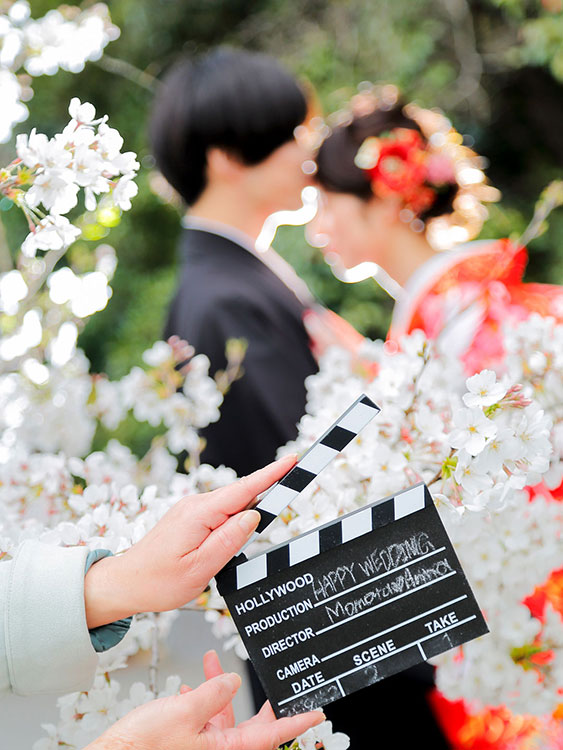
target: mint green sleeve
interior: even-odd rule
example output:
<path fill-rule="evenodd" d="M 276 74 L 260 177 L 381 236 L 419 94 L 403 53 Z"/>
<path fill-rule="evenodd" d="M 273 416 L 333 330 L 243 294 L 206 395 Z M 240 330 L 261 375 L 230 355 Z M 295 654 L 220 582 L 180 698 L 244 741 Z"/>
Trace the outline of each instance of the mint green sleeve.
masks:
<path fill-rule="evenodd" d="M 128 617 L 103 626 L 97 627 L 89 630 L 91 641 L 96 652 L 103 652 L 117 645 L 124 637 L 128 631 L 132 621 L 132 617 Z M 111 551 L 104 549 L 97 549 L 89 552 L 86 558 L 84 576 L 93 564 L 104 558 L 112 555 Z"/>
<path fill-rule="evenodd" d="M 63 548 L 27 539 L 19 546 L 12 560 L 0 562 L 0 692 L 13 692 L 20 695 L 51 693 L 65 693 L 90 689 L 98 661 L 86 623 L 84 599 L 84 571 L 88 550 L 84 547 Z"/>

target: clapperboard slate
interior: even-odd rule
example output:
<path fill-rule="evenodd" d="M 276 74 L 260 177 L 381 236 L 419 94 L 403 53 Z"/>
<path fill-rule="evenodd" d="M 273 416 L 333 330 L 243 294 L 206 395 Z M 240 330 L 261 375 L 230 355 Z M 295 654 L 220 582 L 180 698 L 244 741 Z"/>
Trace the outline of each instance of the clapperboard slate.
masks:
<path fill-rule="evenodd" d="M 422 483 L 310 531 L 250 559 L 241 554 L 217 576 L 218 588 L 225 600 L 277 717 L 287 716 L 318 708 L 488 632 L 487 627 L 426 486 Z M 286 478 L 302 464 L 309 452 L 269 493 L 278 493 Z M 351 410 L 361 403 L 372 408 L 373 417 L 379 409 L 371 401 L 358 399 Z M 267 493 L 256 509 L 269 499 Z M 311 449 L 319 445 L 330 429 Z"/>

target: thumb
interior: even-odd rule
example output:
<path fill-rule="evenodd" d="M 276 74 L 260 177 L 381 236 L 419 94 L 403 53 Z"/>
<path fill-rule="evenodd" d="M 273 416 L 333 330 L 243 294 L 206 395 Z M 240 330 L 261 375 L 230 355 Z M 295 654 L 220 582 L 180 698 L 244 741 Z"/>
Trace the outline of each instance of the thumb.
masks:
<path fill-rule="evenodd" d="M 198 561 L 201 566 L 201 575 L 207 582 L 237 554 L 250 537 L 256 528 L 261 518 L 259 513 L 254 510 L 248 510 L 233 516 L 220 526 L 213 530 L 201 544 L 198 550 Z"/>
<path fill-rule="evenodd" d="M 194 690 L 185 694 L 186 706 L 189 717 L 189 723 L 195 731 L 200 732 L 212 718 L 225 709 L 241 685 L 241 677 L 234 673 L 220 675 L 204 683 Z"/>

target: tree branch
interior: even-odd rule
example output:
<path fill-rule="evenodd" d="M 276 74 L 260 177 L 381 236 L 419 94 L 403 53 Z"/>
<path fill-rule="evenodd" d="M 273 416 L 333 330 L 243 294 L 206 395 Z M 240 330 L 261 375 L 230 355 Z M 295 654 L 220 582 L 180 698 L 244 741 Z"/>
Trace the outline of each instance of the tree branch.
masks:
<path fill-rule="evenodd" d="M 477 49 L 475 30 L 470 6 L 468 0 L 442 0 L 442 3 L 451 23 L 454 51 L 460 66 L 458 77 L 456 83 L 458 94 L 449 102 L 449 107 L 454 107 L 467 100 L 469 108 L 486 117 L 489 113 L 489 101 L 481 85 L 481 79 L 483 72 L 483 61 Z"/>
<path fill-rule="evenodd" d="M 160 81 L 154 76 L 138 68 L 132 64 L 124 60 L 110 56 L 105 53 L 100 59 L 94 62 L 97 66 L 106 71 L 120 76 L 154 93 L 160 84 Z"/>
<path fill-rule="evenodd" d="M 542 234 L 547 227 L 546 221 L 551 212 L 555 209 L 563 205 L 563 181 L 556 180 L 551 182 L 544 190 L 535 206 L 534 214 L 529 224 L 523 233 L 517 241 L 517 244 L 525 247 L 534 239 Z"/>

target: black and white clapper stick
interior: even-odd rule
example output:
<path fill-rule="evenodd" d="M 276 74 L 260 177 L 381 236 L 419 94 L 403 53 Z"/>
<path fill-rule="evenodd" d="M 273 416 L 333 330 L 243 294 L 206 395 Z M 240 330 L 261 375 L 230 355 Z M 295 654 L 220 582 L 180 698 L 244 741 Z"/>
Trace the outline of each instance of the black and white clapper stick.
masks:
<path fill-rule="evenodd" d="M 379 412 L 380 408 L 365 394 L 361 394 L 324 434 L 312 445 L 282 479 L 266 491 L 254 509 L 260 513 L 261 519 L 255 532 L 245 546 L 251 544 L 316 477 L 358 434 Z M 240 558 L 234 558 L 232 562 L 240 561 Z"/>

